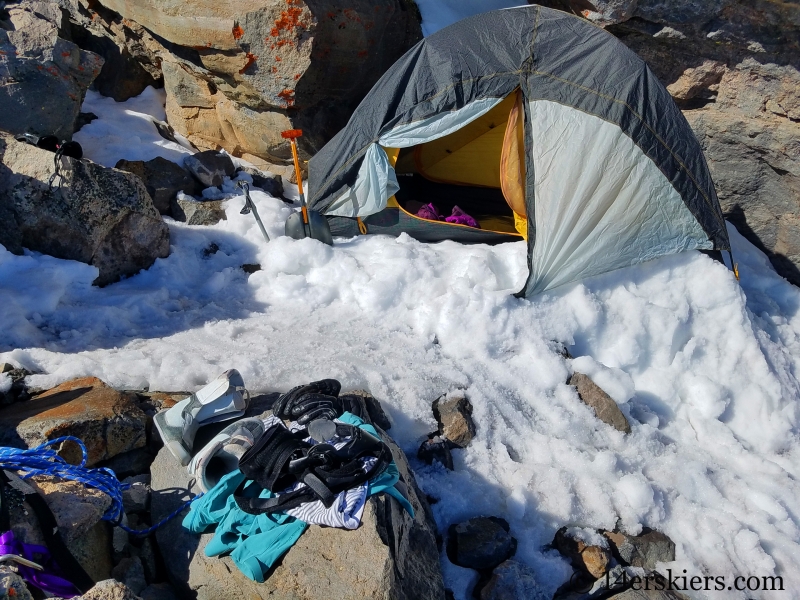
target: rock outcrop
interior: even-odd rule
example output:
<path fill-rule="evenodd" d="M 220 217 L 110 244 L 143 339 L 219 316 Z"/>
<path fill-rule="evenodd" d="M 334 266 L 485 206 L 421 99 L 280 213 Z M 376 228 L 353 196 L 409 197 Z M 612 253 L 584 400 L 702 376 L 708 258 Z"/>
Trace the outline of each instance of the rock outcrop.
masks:
<path fill-rule="evenodd" d="M 87 448 L 88 456 L 87 465 L 91 466 L 125 452 L 145 446 L 147 416 L 137 405 L 135 394 L 115 391 L 97 378 L 87 377 L 66 382 L 23 403 L 17 403 L 0 411 L 0 440 L 4 445 L 19 447 L 21 442 L 31 447 L 55 438 L 69 435 L 81 439 Z M 80 450 L 73 443 L 65 443 L 61 452 L 69 462 L 78 463 L 81 458 Z"/>
<path fill-rule="evenodd" d="M 111 556 L 111 527 L 108 522 L 99 520 L 111 502 L 110 497 L 100 491 L 76 482 L 62 480 L 45 476 L 37 476 L 26 481 L 38 493 L 42 496 L 52 512 L 66 546 L 78 562 L 95 581 L 108 578 L 112 567 Z M 12 503 L 10 507 L 10 516 L 11 528 L 17 541 L 27 544 L 44 545 L 44 541 L 38 521 L 32 508 L 25 502 L 20 504 Z"/>
<path fill-rule="evenodd" d="M 321 148 L 346 122 L 356 105 L 387 68 L 421 37 L 420 16 L 412 0 L 383 0 L 350 2 L 346 8 L 328 0 L 248 0 L 244 2 L 187 3 L 174 0 L 103 0 L 102 5 L 152 32 L 164 44 L 159 53 L 167 97 L 168 122 L 199 147 L 207 149 L 225 148 L 229 153 L 254 161 L 290 161 L 290 145 L 279 135 L 282 130 L 301 127 L 305 132 L 299 143 L 306 157 Z"/>
<path fill-rule="evenodd" d="M 81 48 L 99 54 L 105 61 L 94 83 L 95 90 L 120 102 L 139 95 L 148 86 L 160 87 L 163 82 L 160 65 L 161 60 L 158 54 L 162 47 L 144 27 L 109 10 L 92 0 L 60 0 L 60 5 L 68 8 L 67 23 L 71 39 Z"/>
<path fill-rule="evenodd" d="M 733 0 L 710 1 L 684 0 L 670 3 L 656 0 L 543 0 L 551 6 L 579 14 L 604 27 L 644 58 L 678 103 L 703 147 L 725 217 L 748 239 L 767 254 L 778 273 L 800 286 L 800 6 L 796 2 Z"/>
<path fill-rule="evenodd" d="M 105 285 L 150 267 L 156 259 L 169 255 L 169 231 L 140 179 L 129 173 L 104 167 L 90 161 L 64 157 L 58 158 L 52 153 L 18 141 L 0 131 L 0 212 L 3 216 L 3 226 L 0 230 L 0 241 L 10 252 L 21 253 L 23 247 L 61 258 L 76 260 L 93 265 L 100 270 L 95 285 Z M 60 174 L 52 179 L 57 164 Z"/>
<path fill-rule="evenodd" d="M 0 129 L 14 134 L 31 133 L 37 136 L 54 135 L 61 140 L 70 140 L 87 89 L 101 69 L 104 60 L 94 53 L 81 50 L 76 44 L 64 38 L 63 14 L 56 2 L 35 1 L 4 7 L 9 19 L 0 23 Z"/>
<path fill-rule="evenodd" d="M 206 558 L 204 550 L 212 535 L 197 536 L 182 529 L 180 517 L 159 529 L 156 535 L 162 555 L 171 557 L 165 562 L 170 579 L 179 593 L 196 595 L 198 600 L 245 597 L 254 599 L 287 600 L 346 599 L 443 600 L 445 596 L 436 543 L 435 525 L 428 506 L 416 485 L 403 453 L 386 435 L 382 434 L 391 449 L 416 514 L 413 520 L 393 498 L 382 495 L 372 497 L 367 502 L 360 527 L 352 531 L 314 526 L 310 526 L 280 562 L 264 583 L 260 584 L 244 577 L 228 557 Z M 186 501 L 190 477 L 165 448 L 159 454 L 151 468 L 152 482 L 151 515 L 155 522 Z"/>
<path fill-rule="evenodd" d="M 192 195 L 202 191 L 188 171 L 177 164 L 161 157 L 157 157 L 148 161 L 135 161 L 119 160 L 115 167 L 136 175 L 143 181 L 147 190 L 151 197 L 156 208 L 162 215 L 170 214 L 172 202 L 180 191 Z"/>

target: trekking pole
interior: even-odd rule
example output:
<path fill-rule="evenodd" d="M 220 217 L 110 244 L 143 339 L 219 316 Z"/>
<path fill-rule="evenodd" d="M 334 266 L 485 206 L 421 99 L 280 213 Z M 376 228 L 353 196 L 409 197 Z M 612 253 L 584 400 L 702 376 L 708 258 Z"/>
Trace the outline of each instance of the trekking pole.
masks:
<path fill-rule="evenodd" d="M 306 201 L 302 185 L 302 175 L 300 167 L 297 149 L 296 138 L 302 137 L 302 130 L 297 129 L 283 131 L 281 134 L 282 137 L 290 141 L 295 168 L 299 197 L 300 197 L 303 226 L 306 236 L 311 237 L 308 212 Z"/>
<path fill-rule="evenodd" d="M 239 214 L 248 214 L 252 211 L 255 219 L 267 243 L 269 243 L 270 239 L 257 211 L 256 207 L 249 194 L 249 184 L 245 181 L 237 181 L 237 187 L 244 189 L 245 200 L 245 204 Z"/>

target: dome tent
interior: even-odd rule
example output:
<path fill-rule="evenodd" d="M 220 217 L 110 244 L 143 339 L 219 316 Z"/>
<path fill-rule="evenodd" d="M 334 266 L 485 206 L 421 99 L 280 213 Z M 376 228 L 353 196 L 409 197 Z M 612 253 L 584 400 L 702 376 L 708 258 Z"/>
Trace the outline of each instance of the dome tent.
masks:
<path fill-rule="evenodd" d="M 328 216 L 333 234 L 351 236 L 366 232 L 398 235 L 402 230 L 423 241 L 495 242 L 527 238 L 529 275 L 521 295 L 528 296 L 577 280 L 672 253 L 694 249 L 724 251 L 730 260 L 730 246 L 722 213 L 701 148 L 680 110 L 644 62 L 613 36 L 579 17 L 534 5 L 479 14 L 438 31 L 413 47 L 378 81 L 353 114 L 348 124 L 309 163 L 310 207 Z M 478 219 L 481 229 L 415 218 L 415 207 L 428 202 L 458 205 Z"/>

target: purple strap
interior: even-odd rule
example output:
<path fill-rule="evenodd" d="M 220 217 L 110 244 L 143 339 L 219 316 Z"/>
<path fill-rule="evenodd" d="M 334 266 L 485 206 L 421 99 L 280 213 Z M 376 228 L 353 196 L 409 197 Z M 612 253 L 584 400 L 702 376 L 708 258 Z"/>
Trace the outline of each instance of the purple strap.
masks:
<path fill-rule="evenodd" d="M 72 583 L 59 576 L 19 564 L 14 564 L 24 580 L 42 590 L 63 598 L 71 598 L 80 594 Z M 14 554 L 35 562 L 43 566 L 47 570 L 53 571 L 57 569 L 47 548 L 43 546 L 22 543 L 16 540 L 12 531 L 8 531 L 0 535 L 0 554 Z"/>

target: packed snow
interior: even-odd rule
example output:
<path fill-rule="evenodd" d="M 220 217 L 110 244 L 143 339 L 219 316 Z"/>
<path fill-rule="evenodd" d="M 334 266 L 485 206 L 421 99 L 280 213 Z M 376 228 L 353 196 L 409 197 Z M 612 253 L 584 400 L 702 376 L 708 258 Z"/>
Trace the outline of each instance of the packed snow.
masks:
<path fill-rule="evenodd" d="M 528 276 L 524 241 L 496 246 L 420 243 L 409 237 L 364 236 L 337 240 L 332 248 L 310 239 L 296 241 L 283 236 L 283 222 L 296 208 L 255 189 L 251 194 L 272 241 L 266 245 L 252 215 L 239 214 L 244 201 L 228 181 L 222 190 L 208 190 L 206 197 L 227 197 L 227 220 L 206 228 L 170 221 L 171 254 L 135 276 L 102 289 L 90 286 L 97 274 L 95 267 L 29 252 L 17 257 L 0 248 L 0 359 L 36 372 L 28 384 L 44 388 L 78 376 L 95 376 L 120 389 L 196 390 L 228 368 L 238 368 L 251 392 L 284 391 L 297 384 L 328 377 L 340 379 L 344 389 L 365 388 L 379 398 L 392 420 L 391 434 L 405 450 L 425 493 L 438 500 L 432 507 L 439 529 L 480 514 L 504 517 L 519 542 L 516 558 L 532 568 L 545 595 L 551 595 L 573 572 L 550 544 L 557 529 L 565 525 L 592 541 L 594 528 L 620 529 L 635 534 L 650 526 L 675 540 L 677 561 L 659 567 L 691 575 L 783 577 L 786 592 L 699 592 L 696 597 L 791 598 L 800 587 L 800 437 L 800 290 L 776 275 L 765 256 L 728 226 L 742 282 L 725 267 L 697 251 L 675 255 L 566 286 L 527 300 L 513 297 Z M 162 93 L 150 90 L 123 105 L 90 92 L 83 109 L 100 117 L 76 135 L 89 158 L 112 167 L 120 158 L 147 160 L 158 155 L 180 163 L 187 147 L 159 137 L 152 119 L 164 120 Z M 436 427 L 430 404 L 438 395 L 463 388 L 473 403 L 478 435 L 467 449 L 454 451 L 455 472 L 416 461 L 418 444 Z M 611 395 L 632 424 L 627 436 L 601 423 L 565 382 L 573 371 L 584 372 Z M 460 16 L 507 3 L 452 3 L 418 0 L 427 34 Z M 469 598 L 478 574 L 451 564 L 442 552 L 445 582 L 459 600 Z M 240 265 L 255 263 L 262 269 L 248 276 Z M 558 351 L 563 343 L 575 358 L 566 360 Z"/>
<path fill-rule="evenodd" d="M 177 141 L 168 140 L 161 136 L 156 125 L 156 120 L 168 129 L 164 105 L 166 97 L 164 90 L 147 87 L 142 94 L 123 103 L 116 103 L 113 98 L 103 96 L 92 90 L 88 90 L 82 108 L 82 112 L 94 114 L 98 118 L 83 127 L 73 136 L 74 140 L 81 144 L 86 158 L 108 167 L 114 167 L 120 159 L 132 161 L 140 160 L 145 161 L 160 157 L 180 163 L 185 156 L 195 151 L 187 139 L 173 131 L 172 134 Z"/>

